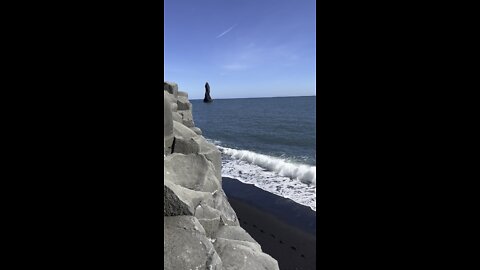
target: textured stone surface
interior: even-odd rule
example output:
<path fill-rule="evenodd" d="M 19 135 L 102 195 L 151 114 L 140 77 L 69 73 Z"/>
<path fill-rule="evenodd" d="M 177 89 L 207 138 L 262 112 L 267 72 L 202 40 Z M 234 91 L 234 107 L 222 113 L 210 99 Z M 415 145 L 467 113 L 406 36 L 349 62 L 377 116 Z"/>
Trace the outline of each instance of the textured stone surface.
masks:
<path fill-rule="evenodd" d="M 173 125 L 173 130 L 175 137 L 181 137 L 185 139 L 196 138 L 199 144 L 206 142 L 204 138 L 197 136 L 197 134 L 191 129 L 179 122 L 174 122 Z"/>
<path fill-rule="evenodd" d="M 200 203 L 195 210 L 195 215 L 204 228 L 208 237 L 212 238 L 216 235 L 219 228 L 222 225 L 221 220 L 221 212 L 211 207 L 205 203 Z"/>
<path fill-rule="evenodd" d="M 172 112 L 172 117 L 174 122 L 182 123 L 183 121 L 182 116 L 177 112 Z"/>
<path fill-rule="evenodd" d="M 188 215 L 194 215 L 195 212 L 198 205 L 202 204 L 203 205 L 207 205 L 213 208 L 214 204 L 214 200 L 212 194 L 208 192 L 199 191 L 195 191 L 187 188 L 182 187 L 171 182 L 167 176 L 163 186 L 167 186 L 176 196 L 180 201 L 188 207 Z"/>
<path fill-rule="evenodd" d="M 202 132 L 200 128 L 196 127 L 191 127 L 191 131 L 192 130 L 198 135 L 202 135 Z"/>
<path fill-rule="evenodd" d="M 174 153 L 174 154 L 169 155 L 164 163 L 164 169 L 172 178 L 172 182 L 179 185 L 193 190 L 213 192 L 220 188 L 220 183 L 215 175 L 213 165 L 206 159 L 204 155 L 198 154 L 185 155 L 183 154 Z"/>
<path fill-rule="evenodd" d="M 215 145 L 212 144 L 207 142 L 206 140 L 202 139 L 204 137 L 194 137 L 194 138 L 197 142 L 199 146 L 199 152 L 205 156 L 214 166 L 216 176 L 219 180 L 221 184 L 222 177 L 221 176 L 221 152 L 217 149 Z"/>
<path fill-rule="evenodd" d="M 195 217 L 189 216 L 177 216 L 175 217 L 164 217 L 164 269 L 168 270 L 191 269 L 199 269 L 209 270 L 211 269 L 222 270 L 222 262 L 210 240 L 206 236 L 202 226 Z"/>
<path fill-rule="evenodd" d="M 183 97 L 179 96 L 177 101 L 178 109 L 179 110 L 190 110 L 192 108 L 191 105 L 191 104 L 186 97 Z"/>
<path fill-rule="evenodd" d="M 221 238 L 234 240 L 251 242 L 252 243 L 256 243 L 256 242 L 244 229 L 239 226 L 221 226 L 216 233 L 215 238 Z"/>
<path fill-rule="evenodd" d="M 262 252 L 261 246 L 257 243 L 256 242 L 244 241 L 239 240 L 229 239 L 218 237 L 214 239 L 216 240 L 215 241 L 217 246 L 222 245 L 222 246 L 227 245 L 234 245 L 234 246 L 238 245 L 242 245 L 251 249 L 255 252 Z"/>
<path fill-rule="evenodd" d="M 189 207 L 189 205 L 180 199 L 168 186 L 164 184 L 164 216 L 172 216 L 189 215 L 193 215 L 192 207 Z"/>
<path fill-rule="evenodd" d="M 171 148 L 173 141 L 173 121 L 171 107 L 167 97 L 166 99 L 164 93 L 164 154 L 168 154 L 171 153 Z"/>
<path fill-rule="evenodd" d="M 164 82 L 164 91 L 166 91 L 174 96 L 175 98 L 178 97 L 178 85 L 176 83 L 168 82 Z"/>
<path fill-rule="evenodd" d="M 195 126 L 194 123 L 192 113 L 190 110 L 185 110 L 181 111 L 178 111 L 179 113 L 182 117 L 182 122 L 185 126 L 189 127 L 193 127 Z"/>
<path fill-rule="evenodd" d="M 258 251 L 255 247 L 251 247 L 247 245 L 234 240 L 217 240 L 214 244 L 216 251 L 220 257 L 225 270 L 229 269 L 242 270 L 268 270 L 279 269 L 277 261 L 270 256 L 264 253 Z"/>
<path fill-rule="evenodd" d="M 213 207 L 221 212 L 221 216 L 223 224 L 231 225 L 235 225 L 239 226 L 239 222 L 237 217 L 236 214 L 228 201 L 228 200 L 223 190 L 224 189 L 220 189 L 214 193 L 213 196 L 214 205 Z"/>
<path fill-rule="evenodd" d="M 268 255 L 262 252 L 260 245 L 244 230 L 240 227 L 238 219 L 227 198 L 221 186 L 221 153 L 216 146 L 206 141 L 200 129 L 195 127 L 192 114 L 192 105 L 189 101 L 187 92 L 179 91 L 176 83 L 164 82 L 164 236 L 164 269 L 215 269 L 219 270 L 234 269 L 262 269 L 273 270 L 278 269 L 278 263 Z"/>
<path fill-rule="evenodd" d="M 197 142 L 195 140 L 191 139 L 175 138 L 175 143 L 173 149 L 174 153 L 191 154 L 199 153 L 199 146 Z"/>

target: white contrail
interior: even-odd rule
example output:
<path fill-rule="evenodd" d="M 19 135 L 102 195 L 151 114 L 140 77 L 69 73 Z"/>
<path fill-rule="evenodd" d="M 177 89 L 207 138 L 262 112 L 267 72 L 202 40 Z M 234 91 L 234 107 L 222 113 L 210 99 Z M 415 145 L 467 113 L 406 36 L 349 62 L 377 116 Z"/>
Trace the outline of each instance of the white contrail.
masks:
<path fill-rule="evenodd" d="M 236 24 L 234 25 L 222 33 L 216 37 L 217 39 L 223 36 L 229 32 L 235 27 L 238 25 Z"/>

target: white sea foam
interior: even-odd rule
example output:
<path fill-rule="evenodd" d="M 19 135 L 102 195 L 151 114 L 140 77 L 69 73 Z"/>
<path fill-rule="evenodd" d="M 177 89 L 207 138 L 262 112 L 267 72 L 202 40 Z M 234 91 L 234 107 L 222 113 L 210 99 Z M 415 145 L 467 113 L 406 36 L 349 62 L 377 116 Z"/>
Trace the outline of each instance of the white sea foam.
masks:
<path fill-rule="evenodd" d="M 268 192 L 281 196 L 285 198 L 289 198 L 298 203 L 307 206 L 316 212 L 316 167 L 303 164 L 294 163 L 282 158 L 274 157 L 245 150 L 239 150 L 221 146 L 217 144 L 217 146 L 224 155 L 222 159 L 222 176 L 234 178 L 242 182 L 254 185 Z"/>
<path fill-rule="evenodd" d="M 230 156 L 235 159 L 245 161 L 251 164 L 259 166 L 267 170 L 275 172 L 279 175 L 282 176 L 298 180 L 306 184 L 311 184 L 316 185 L 316 166 L 312 166 L 290 162 L 284 159 L 261 154 L 246 150 L 238 150 L 226 147 L 218 146 L 221 152 L 225 154 Z"/>

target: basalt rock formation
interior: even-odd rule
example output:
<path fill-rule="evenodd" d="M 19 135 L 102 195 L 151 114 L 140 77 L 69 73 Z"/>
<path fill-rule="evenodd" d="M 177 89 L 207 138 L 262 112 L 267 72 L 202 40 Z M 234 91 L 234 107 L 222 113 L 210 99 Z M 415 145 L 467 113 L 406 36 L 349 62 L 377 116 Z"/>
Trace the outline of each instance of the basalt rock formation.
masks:
<path fill-rule="evenodd" d="M 234 211 L 230 205 L 221 185 L 221 152 L 213 145 L 205 140 L 200 129 L 194 126 L 192 115 L 192 105 L 188 99 L 188 94 L 178 90 L 178 86 L 174 83 L 164 82 L 164 269 L 168 270 L 189 269 L 214 269 L 218 270 L 235 269 L 250 270 L 279 269 L 277 261 L 263 252 L 259 244 L 241 227 Z"/>
<path fill-rule="evenodd" d="M 210 95 L 210 88 L 208 82 L 205 85 L 205 94 L 204 101 L 205 103 L 209 103 L 213 101 L 213 100 Z"/>

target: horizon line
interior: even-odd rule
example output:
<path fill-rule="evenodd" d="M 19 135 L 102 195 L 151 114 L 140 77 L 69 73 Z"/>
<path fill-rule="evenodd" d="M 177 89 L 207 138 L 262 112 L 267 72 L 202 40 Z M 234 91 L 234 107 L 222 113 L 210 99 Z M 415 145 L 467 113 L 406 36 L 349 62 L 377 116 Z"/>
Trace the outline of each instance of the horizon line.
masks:
<path fill-rule="evenodd" d="M 218 98 L 212 100 L 217 100 L 234 99 L 246 99 L 263 98 L 280 98 L 297 97 L 316 97 L 316 93 L 315 95 L 310 95 L 292 96 L 275 96 L 257 97 L 241 97 L 223 98 Z M 188 100 L 203 100 L 203 98 L 193 99 L 188 98 L 190 99 Z"/>

